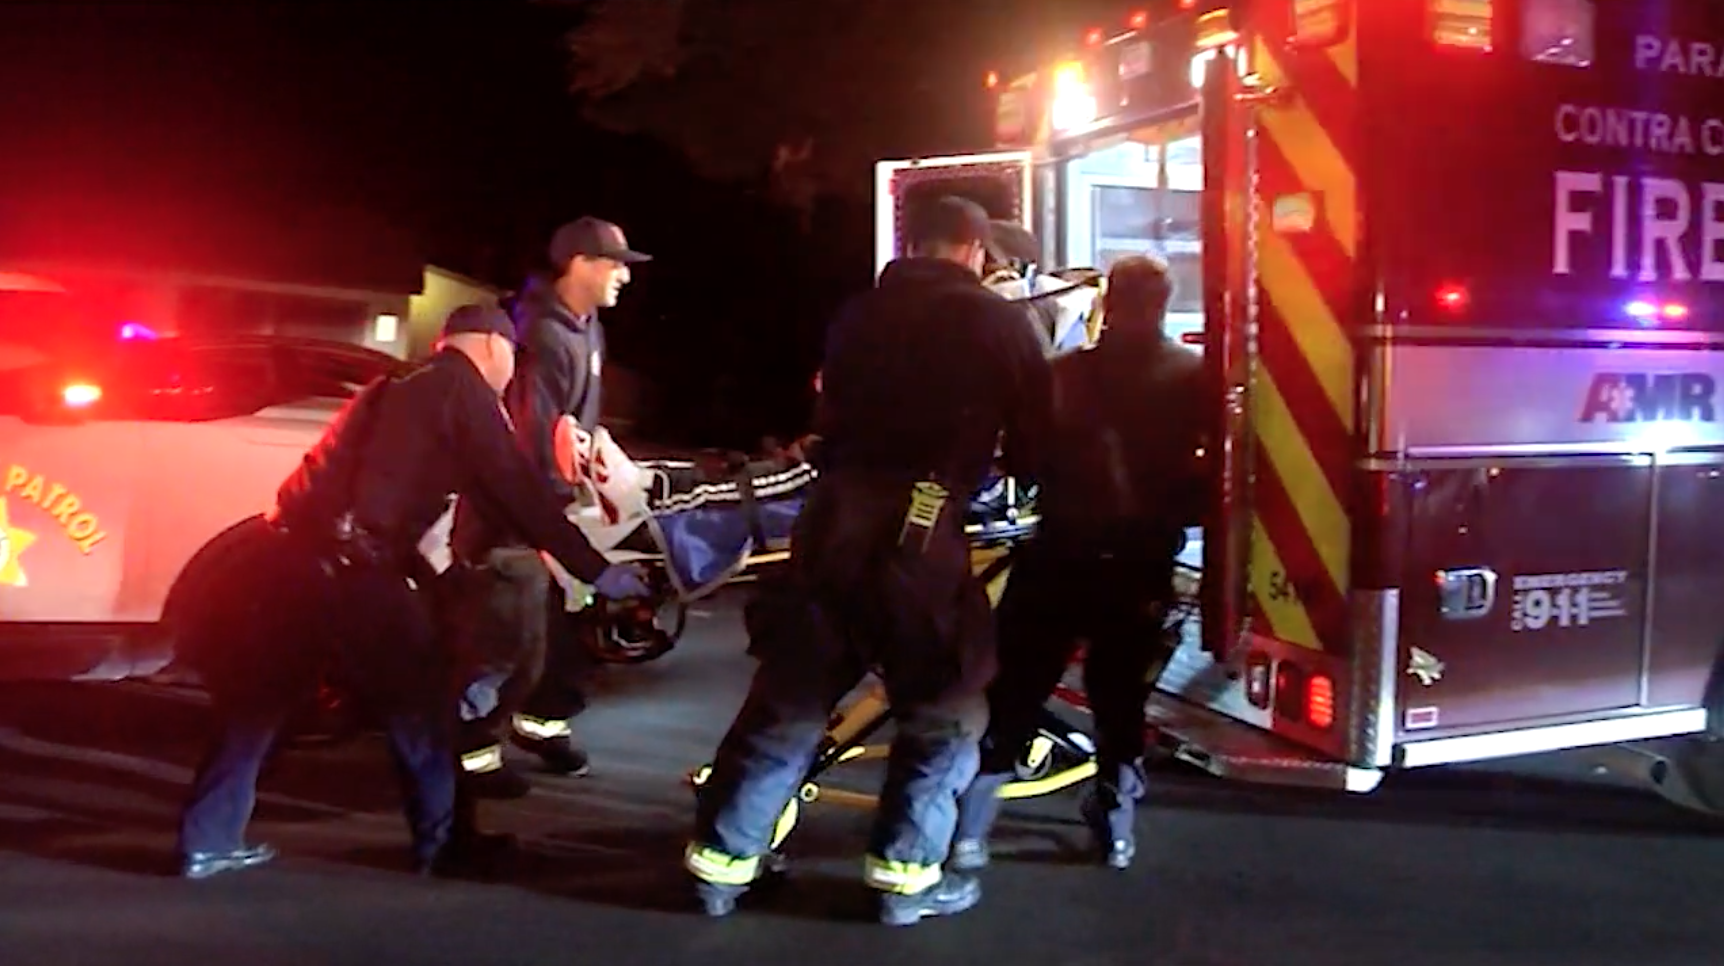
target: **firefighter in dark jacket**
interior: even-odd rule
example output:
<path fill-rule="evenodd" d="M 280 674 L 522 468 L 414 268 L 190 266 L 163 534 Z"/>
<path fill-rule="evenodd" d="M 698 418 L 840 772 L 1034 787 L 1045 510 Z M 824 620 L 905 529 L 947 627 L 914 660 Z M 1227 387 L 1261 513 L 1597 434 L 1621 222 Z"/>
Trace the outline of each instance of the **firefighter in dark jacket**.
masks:
<path fill-rule="evenodd" d="M 775 824 L 806 773 L 835 704 L 873 669 L 884 676 L 897 728 L 865 864 L 865 880 L 880 893 L 880 919 L 894 925 L 961 912 L 980 901 L 980 886 L 973 877 L 942 876 L 960 793 L 974 776 L 986 713 L 984 690 L 994 668 L 992 619 L 985 591 L 971 573 L 964 509 L 1003 446 L 1007 465 L 1032 465 L 1048 419 L 1048 364 L 1017 307 L 981 286 L 979 274 L 989 234 L 986 212 L 969 202 L 947 197 L 912 214 L 911 256 L 888 264 L 875 287 L 843 308 L 830 331 L 815 426 L 821 475 L 797 521 L 786 585 L 758 599 L 750 614 L 751 649 L 760 662 L 752 686 L 699 791 L 695 833 L 684 858 L 708 915 L 726 915 L 760 870 Z"/>
<path fill-rule="evenodd" d="M 553 432 L 559 419 L 570 415 L 587 434 L 599 428 L 605 341 L 598 309 L 614 307 L 632 266 L 651 259 L 631 249 L 618 225 L 586 216 L 557 229 L 547 251 L 555 275 L 531 277 L 512 308 L 520 340 L 517 372 L 504 394 L 521 446 L 566 507 L 582 498 L 579 488 L 559 470 Z M 592 616 L 572 614 L 563 588 L 518 537 L 478 507 L 457 507 L 452 536 L 454 556 L 479 569 L 490 586 L 491 614 L 516 614 L 513 671 L 499 688 L 496 717 L 506 718 L 513 742 L 537 755 L 550 772 L 582 776 L 589 771 L 588 754 L 574 743 L 570 720 L 584 708 L 583 684 L 591 662 L 577 623 Z M 510 797 L 521 792 L 525 781 L 507 770 L 496 731 L 477 721 L 463 726 L 460 757 L 468 782 L 483 796 Z"/>
<path fill-rule="evenodd" d="M 515 445 L 498 395 L 513 371 L 513 325 L 501 311 L 470 305 L 450 314 L 441 351 L 406 377 L 373 383 L 346 408 L 280 489 L 265 538 L 246 571 L 238 646 L 205 649 L 204 671 L 221 724 L 215 743 L 197 772 L 179 830 L 183 874 L 194 879 L 262 864 L 274 856 L 269 846 L 244 844 L 260 765 L 288 715 L 315 689 L 320 672 L 331 663 L 382 719 L 400 775 L 417 868 L 426 875 L 462 866 L 461 841 L 450 839 L 455 807 L 454 688 L 452 669 L 427 596 L 431 578 L 416 545 L 457 493 L 504 521 L 573 572 L 606 592 L 627 596 L 647 591 L 638 570 L 609 564 L 565 517 L 561 505 Z"/>
<path fill-rule="evenodd" d="M 1173 592 L 1175 558 L 1183 545 L 1184 528 L 1201 514 L 1205 477 L 1201 470 L 1205 393 L 1201 357 L 1164 336 L 1163 321 L 1172 286 L 1163 264 L 1142 256 L 1130 256 L 1113 265 L 1104 294 L 1106 327 L 1096 347 L 1054 360 L 1055 431 L 1038 473 L 1040 521 L 1036 537 L 1019 552 L 998 609 L 1000 672 L 989 690 L 990 722 L 980 776 L 963 797 L 950 867 L 969 873 L 988 864 L 987 836 L 1001 804 L 997 795 L 1033 734 L 1040 710 L 1062 676 L 1080 639 L 1087 642 L 1083 681 L 1097 731 L 1098 779 L 1081 810 L 1104 862 L 1116 868 L 1127 868 L 1135 854 L 1134 805 L 1144 795 L 1145 707 L 1152 679 L 1172 650 L 1163 623 Z"/>

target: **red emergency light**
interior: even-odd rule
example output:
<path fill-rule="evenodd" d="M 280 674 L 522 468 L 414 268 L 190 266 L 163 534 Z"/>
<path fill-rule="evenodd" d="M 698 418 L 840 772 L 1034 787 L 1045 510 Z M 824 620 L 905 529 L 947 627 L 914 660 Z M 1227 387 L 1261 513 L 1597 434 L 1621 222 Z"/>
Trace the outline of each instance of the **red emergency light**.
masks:
<path fill-rule="evenodd" d="M 1197 4 L 1197 0 L 1179 0 L 1178 7 L 1182 10 L 1189 10 L 1195 8 Z"/>
<path fill-rule="evenodd" d="M 1458 312 L 1466 308 L 1470 301 L 1470 294 L 1465 286 L 1457 283 L 1445 283 L 1438 288 L 1435 295 L 1436 302 L 1439 307 L 1450 312 Z"/>
<path fill-rule="evenodd" d="M 1100 46 L 1106 39 L 1106 35 L 1104 30 L 1099 27 L 1094 27 L 1089 29 L 1085 36 L 1085 43 L 1089 46 Z"/>
<path fill-rule="evenodd" d="M 984 83 L 986 88 L 991 90 L 997 88 L 999 81 L 999 74 L 995 71 L 989 71 L 985 74 Z"/>
<path fill-rule="evenodd" d="M 1137 31 L 1145 29 L 1148 25 L 1149 21 L 1149 14 L 1144 9 L 1131 14 L 1127 22 L 1130 29 Z"/>

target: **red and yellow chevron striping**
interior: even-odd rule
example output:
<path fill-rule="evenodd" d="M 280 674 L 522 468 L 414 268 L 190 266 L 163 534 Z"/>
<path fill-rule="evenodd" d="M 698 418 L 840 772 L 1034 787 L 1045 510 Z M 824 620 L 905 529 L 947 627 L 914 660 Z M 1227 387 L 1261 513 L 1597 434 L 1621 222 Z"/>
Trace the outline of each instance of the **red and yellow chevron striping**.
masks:
<path fill-rule="evenodd" d="M 1289 88 L 1290 98 L 1259 110 L 1257 157 L 1258 366 L 1251 396 L 1258 455 L 1252 496 L 1251 589 L 1262 634 L 1313 649 L 1336 649 L 1346 632 L 1351 526 L 1348 513 L 1355 406 L 1354 350 L 1345 326 L 1355 299 L 1359 215 L 1354 167 L 1357 59 L 1352 40 L 1325 50 L 1283 52 L 1260 40 L 1252 51 L 1252 67 L 1267 84 Z"/>

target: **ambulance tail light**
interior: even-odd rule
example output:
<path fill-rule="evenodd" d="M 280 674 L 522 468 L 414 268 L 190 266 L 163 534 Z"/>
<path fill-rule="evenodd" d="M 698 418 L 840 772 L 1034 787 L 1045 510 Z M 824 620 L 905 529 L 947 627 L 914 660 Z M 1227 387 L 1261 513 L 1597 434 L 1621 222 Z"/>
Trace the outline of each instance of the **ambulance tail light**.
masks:
<path fill-rule="evenodd" d="M 95 384 L 83 382 L 76 382 L 68 384 L 62 388 L 61 397 L 64 404 L 72 408 L 84 408 L 94 404 L 100 400 L 103 394 L 101 388 Z"/>
<path fill-rule="evenodd" d="M 1485 52 L 1491 51 L 1493 46 L 1493 0 L 1427 0 L 1431 38 L 1438 46 Z"/>
<path fill-rule="evenodd" d="M 1335 719 L 1335 688 L 1332 678 L 1323 674 L 1314 674 L 1306 681 L 1305 700 L 1305 719 L 1310 726 L 1319 730 L 1326 730 L 1333 726 Z"/>

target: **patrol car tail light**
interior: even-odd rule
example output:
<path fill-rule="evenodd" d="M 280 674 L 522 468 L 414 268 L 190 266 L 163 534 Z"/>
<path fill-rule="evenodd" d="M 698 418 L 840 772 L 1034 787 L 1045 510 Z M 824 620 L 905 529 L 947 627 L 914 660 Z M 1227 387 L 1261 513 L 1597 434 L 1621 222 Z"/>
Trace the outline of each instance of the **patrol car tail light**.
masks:
<path fill-rule="evenodd" d="M 1487 52 L 1493 49 L 1493 0 L 1427 0 L 1431 38 L 1439 46 Z"/>
<path fill-rule="evenodd" d="M 102 391 L 100 387 L 89 383 L 78 382 L 66 385 L 61 392 L 62 401 L 69 407 L 80 408 L 94 404 L 102 398 Z"/>

